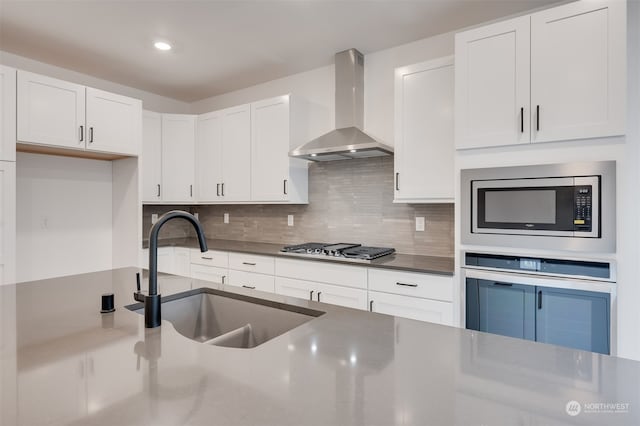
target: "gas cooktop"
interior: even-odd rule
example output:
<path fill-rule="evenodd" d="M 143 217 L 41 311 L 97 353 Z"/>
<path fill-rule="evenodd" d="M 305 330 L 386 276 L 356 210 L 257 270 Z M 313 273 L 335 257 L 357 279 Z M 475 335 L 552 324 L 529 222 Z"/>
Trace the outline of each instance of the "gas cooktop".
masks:
<path fill-rule="evenodd" d="M 395 253 L 395 248 L 373 247 L 369 247 L 351 243 L 322 243 L 312 242 L 298 245 L 286 246 L 280 251 L 286 254 L 315 256 L 327 256 L 340 259 L 350 260 L 369 261 L 384 256 Z"/>

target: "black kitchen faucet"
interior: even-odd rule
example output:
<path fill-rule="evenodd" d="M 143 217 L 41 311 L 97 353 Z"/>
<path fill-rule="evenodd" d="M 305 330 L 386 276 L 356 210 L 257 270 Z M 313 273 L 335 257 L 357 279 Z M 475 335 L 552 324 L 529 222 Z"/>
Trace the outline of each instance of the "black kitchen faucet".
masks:
<path fill-rule="evenodd" d="M 151 229 L 149 239 L 149 288 L 148 295 L 145 295 L 140 292 L 139 279 L 137 292 L 134 292 L 134 300 L 144 303 L 145 328 L 154 328 L 161 325 L 161 296 L 157 290 L 157 264 L 158 234 L 163 225 L 170 220 L 178 218 L 184 219 L 191 223 L 196 230 L 201 252 L 205 252 L 208 250 L 202 226 L 196 217 L 189 213 L 178 210 L 173 210 L 161 216 Z"/>

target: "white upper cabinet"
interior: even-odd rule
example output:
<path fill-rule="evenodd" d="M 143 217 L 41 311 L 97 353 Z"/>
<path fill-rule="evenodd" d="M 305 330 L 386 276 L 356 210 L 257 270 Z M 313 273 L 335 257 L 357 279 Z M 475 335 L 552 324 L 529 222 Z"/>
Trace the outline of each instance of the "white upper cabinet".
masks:
<path fill-rule="evenodd" d="M 395 151 L 394 156 L 395 180 L 394 202 L 454 202 L 454 137 L 453 133 L 454 75 L 453 56 L 397 69 L 395 75 Z"/>
<path fill-rule="evenodd" d="M 41 75 L 19 70 L 17 74 L 17 140 L 22 143 L 44 145 L 51 147 L 127 155 L 138 155 L 140 150 L 142 107 L 141 101 Z"/>
<path fill-rule="evenodd" d="M 195 157 L 197 200 L 209 202 L 222 200 L 221 187 L 223 180 L 222 172 L 223 168 L 222 133 L 222 114 L 219 112 L 212 112 L 198 116 L 197 122 L 196 139 L 196 159 Z"/>
<path fill-rule="evenodd" d="M 134 155 L 139 155 L 141 132 L 142 101 L 92 88 L 86 88 L 86 97 L 87 148 L 95 151 L 110 152 Z"/>
<path fill-rule="evenodd" d="M 289 122 L 289 96 L 283 96 L 251 104 L 252 126 L 252 138 L 251 147 L 252 169 L 251 192 L 253 201 L 285 201 L 287 197 L 287 185 L 289 178 L 289 159 L 288 155 L 290 135 Z"/>
<path fill-rule="evenodd" d="M 221 110 L 222 122 L 222 136 L 223 178 L 220 191 L 223 201 L 250 201 L 251 189 L 251 113 L 250 104 Z"/>
<path fill-rule="evenodd" d="M 626 97 L 626 1 L 578 1 L 531 15 L 531 91 L 534 126 L 532 141 L 536 142 L 621 135 L 625 133 Z"/>
<path fill-rule="evenodd" d="M 456 148 L 461 149 L 530 143 L 530 16 L 525 16 L 456 34 L 455 41 L 455 130 Z"/>
<path fill-rule="evenodd" d="M 290 142 L 291 138 L 290 95 L 284 95 L 253 103 L 251 107 L 252 136 L 251 149 L 251 200 L 259 202 L 279 202 L 302 203 L 308 202 L 308 181 L 307 162 L 289 157 Z"/>
<path fill-rule="evenodd" d="M 162 114 L 162 200 L 169 202 L 190 202 L 194 200 L 194 172 L 195 150 L 195 137 L 196 115 Z"/>
<path fill-rule="evenodd" d="M 12 68 L 0 65 L 0 157 L 0 161 L 16 161 L 15 151 L 16 131 L 16 70 Z"/>
<path fill-rule="evenodd" d="M 142 186 L 142 198 L 143 202 L 162 201 L 162 115 L 158 113 L 147 111 L 143 111 L 143 124 L 142 151 L 140 159 L 140 163 Z"/>
<path fill-rule="evenodd" d="M 613 136 L 624 134 L 626 109 L 626 1 L 583 0 L 556 7 L 530 15 L 456 34 L 456 148 L 461 149 Z"/>
<path fill-rule="evenodd" d="M 84 149 L 87 135 L 85 121 L 85 87 L 80 85 L 24 71 L 17 71 L 17 139 L 22 142 L 57 146 L 78 149 Z"/>

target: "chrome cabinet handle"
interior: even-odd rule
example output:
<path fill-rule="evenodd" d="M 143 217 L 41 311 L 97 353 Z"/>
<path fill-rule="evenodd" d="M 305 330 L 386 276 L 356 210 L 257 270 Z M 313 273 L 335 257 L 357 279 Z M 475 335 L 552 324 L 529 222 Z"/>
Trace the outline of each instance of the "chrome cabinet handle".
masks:
<path fill-rule="evenodd" d="M 250 266 L 256 266 L 256 263 L 248 262 L 242 262 L 242 264 Z"/>
<path fill-rule="evenodd" d="M 284 195 L 287 195 L 287 179 L 284 179 L 283 184 L 283 189 Z"/>
<path fill-rule="evenodd" d="M 89 143 L 93 143 L 94 141 L 94 129 L 95 128 L 91 127 L 89 129 Z"/>
<path fill-rule="evenodd" d="M 395 188 L 398 192 L 399 190 L 399 172 L 396 172 L 396 183 Z"/>
<path fill-rule="evenodd" d="M 220 185 L 218 182 L 216 185 L 217 191 L 216 189 L 217 195 L 218 196 L 220 196 Z"/>
<path fill-rule="evenodd" d="M 317 301 L 320 302 L 320 297 L 322 293 L 323 292 L 318 292 L 317 295 Z"/>
<path fill-rule="evenodd" d="M 542 291 L 538 291 L 538 308 L 539 310 L 542 309 Z"/>
<path fill-rule="evenodd" d="M 244 288 L 250 289 L 254 289 L 256 288 L 255 286 L 243 285 L 241 286 Z"/>
<path fill-rule="evenodd" d="M 224 183 L 221 183 L 221 196 L 224 196 Z"/>
<path fill-rule="evenodd" d="M 312 290 L 311 289 L 310 294 L 309 300 L 313 300 L 313 295 L 314 291 Z"/>
<path fill-rule="evenodd" d="M 224 274 L 221 278 L 222 283 L 223 285 L 225 284 L 225 280 L 226 276 Z"/>
<path fill-rule="evenodd" d="M 206 260 L 213 260 L 213 257 L 203 256 L 201 256 L 201 259 Z"/>
<path fill-rule="evenodd" d="M 521 133 L 524 133 L 524 107 L 521 107 L 520 111 L 520 115 Z"/>
<path fill-rule="evenodd" d="M 79 140 L 81 143 L 84 139 L 84 127 L 85 126 L 81 125 L 79 127 Z"/>
<path fill-rule="evenodd" d="M 190 197 L 193 197 L 193 185 L 190 185 Z"/>
<path fill-rule="evenodd" d="M 539 131 L 540 129 L 540 107 L 538 104 L 536 107 L 536 131 Z"/>
<path fill-rule="evenodd" d="M 410 283 L 395 282 L 397 283 L 395 284 L 399 286 L 412 287 L 418 287 L 418 284 Z"/>
<path fill-rule="evenodd" d="M 372 299 L 369 303 L 369 311 L 372 312 L 373 312 L 373 305 L 374 301 Z"/>
<path fill-rule="evenodd" d="M 161 185 L 159 184 L 157 184 L 157 197 L 160 197 L 161 193 Z"/>

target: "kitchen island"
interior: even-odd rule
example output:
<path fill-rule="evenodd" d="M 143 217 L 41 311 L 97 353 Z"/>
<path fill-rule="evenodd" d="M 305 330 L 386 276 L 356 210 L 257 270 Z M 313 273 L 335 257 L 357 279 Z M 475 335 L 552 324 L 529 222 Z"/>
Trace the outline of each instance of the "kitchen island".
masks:
<path fill-rule="evenodd" d="M 1 425 L 75 424 L 80 425 L 338 425 L 350 424 L 373 425 L 492 425 L 535 424 L 640 425 L 640 362 L 521 340 L 388 316 L 165 274 L 158 279 L 161 294 L 166 295 L 206 287 L 321 311 L 325 314 L 252 349 L 227 348 L 199 343 L 180 335 L 167 320 L 157 329 L 145 329 L 142 316 L 123 307 L 133 303 L 136 268 L 126 268 L 0 287 L 0 391 Z M 116 312 L 100 314 L 102 293 L 115 293 Z"/>

